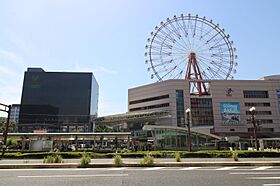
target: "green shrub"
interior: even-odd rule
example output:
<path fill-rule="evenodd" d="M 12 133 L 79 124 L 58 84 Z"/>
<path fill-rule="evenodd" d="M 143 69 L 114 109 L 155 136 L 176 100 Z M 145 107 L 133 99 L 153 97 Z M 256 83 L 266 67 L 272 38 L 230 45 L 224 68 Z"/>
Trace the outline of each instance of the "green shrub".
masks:
<path fill-rule="evenodd" d="M 54 154 L 56 155 L 52 155 L 50 156 L 44 157 L 43 163 L 64 163 L 62 156 L 60 155 Z"/>
<path fill-rule="evenodd" d="M 6 142 L 6 146 L 9 148 L 15 148 L 17 145 L 17 141 L 16 140 L 12 138 L 8 138 Z"/>
<path fill-rule="evenodd" d="M 234 151 L 232 154 L 232 157 L 234 161 L 239 161 L 238 157 L 238 153 Z"/>
<path fill-rule="evenodd" d="M 88 153 L 83 153 L 82 157 L 80 159 L 79 167 L 84 168 L 88 167 L 90 162 L 91 162 L 91 158 Z"/>
<path fill-rule="evenodd" d="M 54 161 L 54 160 L 53 156 L 46 156 L 48 157 L 44 157 L 43 163 L 53 163 Z"/>
<path fill-rule="evenodd" d="M 116 154 L 114 157 L 114 162 L 115 166 L 122 166 L 123 164 L 123 162 L 120 155 Z"/>
<path fill-rule="evenodd" d="M 181 157 L 179 152 L 178 152 L 176 153 L 175 154 L 175 158 L 176 162 L 181 162 Z"/>
<path fill-rule="evenodd" d="M 154 164 L 154 158 L 149 154 L 148 154 L 140 161 L 140 165 L 147 166 L 153 166 Z"/>

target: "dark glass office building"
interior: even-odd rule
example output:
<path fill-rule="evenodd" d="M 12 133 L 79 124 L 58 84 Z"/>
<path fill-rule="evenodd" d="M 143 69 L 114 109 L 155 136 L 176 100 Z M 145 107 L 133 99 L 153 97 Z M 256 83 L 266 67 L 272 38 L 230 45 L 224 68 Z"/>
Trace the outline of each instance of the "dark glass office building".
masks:
<path fill-rule="evenodd" d="M 28 68 L 25 73 L 21 101 L 21 108 L 19 116 L 19 132 L 32 132 L 40 130 L 51 132 L 83 132 L 92 131 L 92 127 L 91 118 L 97 116 L 98 104 L 98 84 L 93 74 L 91 73 L 69 72 L 46 72 L 40 68 Z"/>

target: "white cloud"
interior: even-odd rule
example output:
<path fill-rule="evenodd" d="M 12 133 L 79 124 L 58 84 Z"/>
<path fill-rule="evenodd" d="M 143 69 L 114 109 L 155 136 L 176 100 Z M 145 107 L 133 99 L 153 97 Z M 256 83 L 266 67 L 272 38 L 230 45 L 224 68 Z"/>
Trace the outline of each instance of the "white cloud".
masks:
<path fill-rule="evenodd" d="M 86 67 L 82 66 L 84 67 L 80 66 L 77 62 L 74 66 L 74 68 L 69 71 L 82 72 L 92 72 L 96 75 L 97 74 L 108 74 L 113 75 L 119 73 L 116 71 L 103 66 L 98 66 L 94 68 L 90 67 Z"/>
<path fill-rule="evenodd" d="M 25 65 L 24 60 L 21 56 L 15 53 L 11 52 L 8 51 L 0 48 L 0 59 L 4 61 L 2 62 L 10 63 L 14 63 L 12 64 L 17 65 L 24 66 Z"/>
<path fill-rule="evenodd" d="M 7 104 L 15 104 L 20 103 L 21 94 L 21 90 L 22 76 L 23 75 L 22 71 L 24 67 L 24 61 L 23 57 L 15 53 L 8 51 L 4 49 L 0 48 L 0 89 L 0 103 Z M 4 113 L 0 113 L 0 116 L 5 116 L 6 114 Z"/>

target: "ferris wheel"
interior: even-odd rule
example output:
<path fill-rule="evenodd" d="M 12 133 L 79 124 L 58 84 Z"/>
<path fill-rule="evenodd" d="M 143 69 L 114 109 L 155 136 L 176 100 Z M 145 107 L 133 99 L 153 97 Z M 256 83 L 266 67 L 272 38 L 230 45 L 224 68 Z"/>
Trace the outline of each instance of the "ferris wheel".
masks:
<path fill-rule="evenodd" d="M 236 71 L 237 61 L 236 63 L 237 55 L 234 54 L 236 50 L 233 46 L 233 41 L 230 41 L 230 36 L 225 33 L 225 30 L 220 28 L 218 24 L 214 24 L 212 20 L 208 20 L 204 17 L 193 16 L 189 14 L 185 15 L 181 14 L 178 18 L 176 15 L 172 18 L 167 18 L 165 22 L 162 21 L 159 26 L 155 26 L 155 31 L 151 32 L 151 36 L 147 39 L 148 43 L 145 47 L 147 51 L 145 53 L 146 58 L 145 63 L 149 65 L 147 70 L 151 72 L 151 78 L 156 78 L 160 81 L 171 79 L 205 80 L 226 79 L 233 79 L 233 75 Z M 199 89 L 206 89 L 205 85 L 202 83 L 194 85 Z"/>

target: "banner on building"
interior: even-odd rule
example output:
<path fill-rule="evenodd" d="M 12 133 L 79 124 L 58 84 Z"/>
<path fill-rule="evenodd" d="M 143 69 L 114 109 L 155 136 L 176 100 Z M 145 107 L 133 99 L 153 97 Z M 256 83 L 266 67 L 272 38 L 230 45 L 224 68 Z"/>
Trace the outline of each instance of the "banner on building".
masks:
<path fill-rule="evenodd" d="M 236 102 L 221 102 L 220 105 L 220 107 L 222 119 L 223 124 L 229 125 L 234 124 L 239 124 L 240 122 L 240 103 Z"/>

